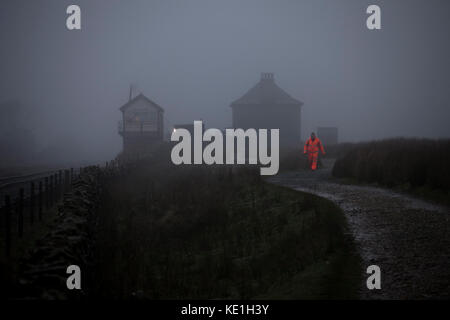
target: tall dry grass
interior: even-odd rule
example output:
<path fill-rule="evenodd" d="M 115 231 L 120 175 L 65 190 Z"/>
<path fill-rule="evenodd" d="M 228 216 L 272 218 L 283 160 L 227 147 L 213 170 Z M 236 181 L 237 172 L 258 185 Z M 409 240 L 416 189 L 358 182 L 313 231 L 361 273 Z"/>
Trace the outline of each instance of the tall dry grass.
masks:
<path fill-rule="evenodd" d="M 164 299 L 192 299 L 277 297 L 285 286 L 301 292 L 289 293 L 289 297 L 306 297 L 311 288 L 328 298 L 333 292 L 345 292 L 338 296 L 352 294 L 354 288 L 342 279 L 349 273 L 340 271 L 341 266 L 357 278 L 359 271 L 358 266 L 346 256 L 350 251 L 345 235 L 345 220 L 342 214 L 332 203 L 314 196 L 271 185 L 261 179 L 258 168 L 241 166 L 175 166 L 160 159 L 138 163 L 119 178 L 112 180 L 104 190 L 104 199 L 96 242 L 97 254 L 94 270 L 95 278 L 91 291 L 92 297 Z M 309 281 L 310 288 L 303 285 L 291 285 L 291 279 L 315 264 L 331 269 L 325 273 L 329 280 L 323 286 L 313 280 L 323 278 L 317 271 Z M 340 263 L 333 263 L 333 257 L 339 257 Z"/>

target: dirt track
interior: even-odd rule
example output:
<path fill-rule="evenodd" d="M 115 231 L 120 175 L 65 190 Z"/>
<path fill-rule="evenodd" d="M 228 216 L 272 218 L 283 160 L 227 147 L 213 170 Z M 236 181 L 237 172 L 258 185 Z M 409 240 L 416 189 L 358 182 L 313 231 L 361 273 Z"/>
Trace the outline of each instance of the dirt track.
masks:
<path fill-rule="evenodd" d="M 381 290 L 368 290 L 364 281 L 361 285 L 360 294 L 361 299 L 417 299 L 450 298 L 450 208 L 439 206 L 385 189 L 365 186 L 345 185 L 331 178 L 331 169 L 334 161 L 325 159 L 324 168 L 314 172 L 297 172 L 281 173 L 269 179 L 270 182 L 290 187 L 297 190 L 309 192 L 329 199 L 338 204 L 343 210 L 363 261 L 364 270 L 370 265 L 375 264 L 381 268 Z"/>

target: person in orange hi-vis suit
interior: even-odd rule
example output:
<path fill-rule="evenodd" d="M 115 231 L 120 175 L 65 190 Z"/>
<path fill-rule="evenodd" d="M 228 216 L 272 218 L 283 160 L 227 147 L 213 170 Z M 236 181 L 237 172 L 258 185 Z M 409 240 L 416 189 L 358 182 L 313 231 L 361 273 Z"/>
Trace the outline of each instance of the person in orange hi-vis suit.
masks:
<path fill-rule="evenodd" d="M 306 142 L 304 146 L 304 154 L 308 154 L 308 159 L 310 167 L 313 171 L 317 169 L 318 160 L 319 148 L 323 155 L 325 155 L 324 147 L 323 146 L 319 138 L 317 138 L 314 132 L 312 132 L 310 137 Z"/>

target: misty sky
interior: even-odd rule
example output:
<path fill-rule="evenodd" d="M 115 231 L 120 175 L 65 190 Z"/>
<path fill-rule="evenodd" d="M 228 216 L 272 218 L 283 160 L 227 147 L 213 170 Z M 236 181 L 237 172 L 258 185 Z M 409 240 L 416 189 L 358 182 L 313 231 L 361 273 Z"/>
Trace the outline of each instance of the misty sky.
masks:
<path fill-rule="evenodd" d="M 304 102 L 302 113 L 302 138 L 320 126 L 338 126 L 341 141 L 356 141 L 396 136 L 450 137 L 450 44 L 450 1 L 428 1 L 294 0 L 265 1 L 261 0 L 133 0 L 57 1 L 1 0 L 0 5 L 0 71 L 0 102 L 10 99 L 17 99 L 30 108 L 38 124 L 34 132 L 42 145 L 67 142 L 83 150 L 85 156 L 111 158 L 121 149 L 121 138 L 117 132 L 117 122 L 120 118 L 119 107 L 127 101 L 130 82 L 165 109 L 166 125 L 189 122 L 202 118 L 208 127 L 226 128 L 231 125 L 231 102 L 241 96 L 259 81 L 260 72 L 273 72 L 278 85 L 295 98 Z M 382 31 L 369 31 L 366 27 L 366 7 L 377 3 L 382 9 Z M 78 4 L 82 11 L 82 31 L 66 30 L 66 9 L 69 4 Z"/>

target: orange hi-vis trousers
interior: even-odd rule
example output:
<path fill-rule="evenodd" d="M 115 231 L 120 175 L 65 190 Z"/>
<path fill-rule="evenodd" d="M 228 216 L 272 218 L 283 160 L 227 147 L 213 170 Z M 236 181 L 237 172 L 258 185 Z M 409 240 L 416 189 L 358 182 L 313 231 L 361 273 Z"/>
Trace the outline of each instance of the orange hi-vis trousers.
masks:
<path fill-rule="evenodd" d="M 318 151 L 316 152 L 309 152 L 308 155 L 308 159 L 309 165 L 312 170 L 316 170 L 317 169 L 318 157 Z"/>
<path fill-rule="evenodd" d="M 322 144 L 320 140 L 316 137 L 313 141 L 310 137 L 305 144 L 304 149 L 304 153 L 308 153 L 308 159 L 309 165 L 312 170 L 316 170 L 317 169 L 319 150 L 319 148 L 323 155 L 325 152 Z"/>

